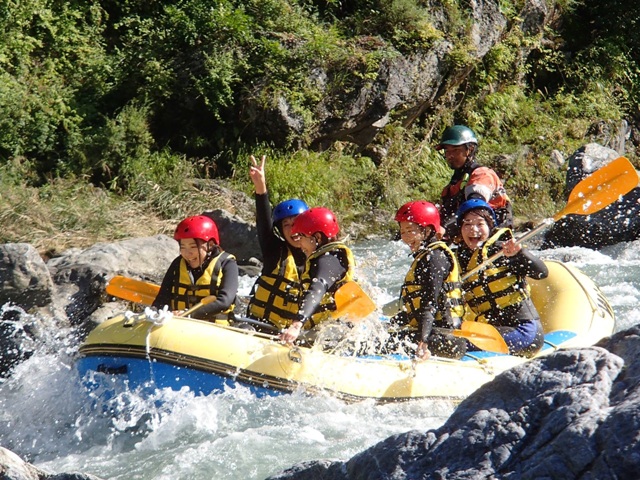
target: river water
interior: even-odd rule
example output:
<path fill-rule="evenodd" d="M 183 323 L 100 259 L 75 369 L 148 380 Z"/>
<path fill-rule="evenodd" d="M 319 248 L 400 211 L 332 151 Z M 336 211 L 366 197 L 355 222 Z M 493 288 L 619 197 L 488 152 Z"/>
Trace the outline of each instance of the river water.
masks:
<path fill-rule="evenodd" d="M 78 346 L 69 332 L 51 332 L 48 339 L 29 360 L 19 366 L 13 376 L 0 384 L 0 444 L 43 469 L 52 472 L 82 471 L 107 479 L 136 480 L 263 479 L 299 462 L 323 458 L 344 460 L 391 435 L 414 429 L 425 430 L 439 427 L 453 411 L 455 405 L 448 401 L 416 401 L 398 404 L 377 405 L 372 402 L 347 404 L 328 396 L 308 397 L 301 393 L 256 399 L 246 388 L 238 387 L 217 395 L 195 397 L 188 391 L 160 391 L 153 398 L 126 391 L 99 407 L 83 388 L 73 365 Z M 579 268 L 596 281 L 611 303 L 617 316 L 617 331 L 640 321 L 640 241 L 617 245 L 598 252 L 580 248 L 564 248 L 538 252 L 542 258 L 565 261 Z M 358 264 L 358 276 L 367 281 L 378 305 L 395 298 L 409 262 L 408 248 L 399 242 L 367 241 L 357 243 L 353 248 Z M 242 277 L 240 293 L 247 294 L 254 279 Z"/>

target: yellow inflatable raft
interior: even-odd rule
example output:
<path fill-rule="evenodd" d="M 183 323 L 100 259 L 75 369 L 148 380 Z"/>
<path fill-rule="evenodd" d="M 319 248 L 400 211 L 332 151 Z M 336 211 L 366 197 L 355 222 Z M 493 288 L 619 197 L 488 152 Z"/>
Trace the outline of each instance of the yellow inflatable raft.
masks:
<path fill-rule="evenodd" d="M 121 315 L 104 322 L 91 333 L 79 350 L 78 369 L 83 378 L 115 377 L 124 380 L 128 388 L 168 388 L 179 389 L 186 386 L 198 393 L 207 394 L 218 391 L 237 382 L 249 386 L 259 395 L 298 391 L 309 393 L 327 393 L 349 401 L 373 399 L 382 403 L 425 398 L 439 398 L 462 399 L 506 369 L 527 361 L 523 358 L 487 352 L 472 352 L 460 360 L 434 358 L 417 363 L 406 357 L 369 356 L 365 357 L 337 355 L 316 348 L 288 347 L 278 343 L 273 336 L 176 316 L 161 326 L 146 322 L 133 324 Z M 531 282 L 533 299 L 541 315 L 546 334 L 544 348 L 538 355 L 545 355 L 559 348 L 589 346 L 612 333 L 614 326 L 614 314 L 608 302 L 596 285 L 579 270 L 559 262 L 547 261 L 550 273 L 547 279 Z"/>

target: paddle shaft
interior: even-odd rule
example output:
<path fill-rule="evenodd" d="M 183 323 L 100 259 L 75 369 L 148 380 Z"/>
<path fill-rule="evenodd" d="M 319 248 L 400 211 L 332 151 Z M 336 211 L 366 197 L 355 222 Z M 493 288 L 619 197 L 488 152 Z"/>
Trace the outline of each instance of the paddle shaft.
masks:
<path fill-rule="evenodd" d="M 619 157 L 603 167 L 597 170 L 579 182 L 570 193 L 568 202 L 564 209 L 559 212 L 552 218 L 547 219 L 538 226 L 516 240 L 519 244 L 536 235 L 555 222 L 569 214 L 587 215 L 596 212 L 609 205 L 638 186 L 638 175 L 632 164 L 624 157 Z M 462 277 L 462 281 L 466 280 L 476 273 L 484 269 L 491 263 L 504 255 L 501 251 L 496 253 L 468 272 Z"/>
<path fill-rule="evenodd" d="M 278 333 L 280 329 L 274 325 L 266 322 L 246 317 L 235 317 L 234 324 L 237 323 L 242 324 L 240 323 L 245 323 L 258 326 L 270 331 Z"/>
<path fill-rule="evenodd" d="M 479 265 L 475 267 L 462 276 L 461 280 L 464 281 L 485 268 L 496 260 L 504 256 L 503 250 L 500 250 L 486 259 L 486 260 Z M 519 237 L 516 240 L 517 243 L 521 243 L 537 235 L 551 224 L 552 224 L 554 220 L 550 218 L 545 220 L 545 221 L 533 229 Z"/>
<path fill-rule="evenodd" d="M 464 338 L 475 345 L 482 350 L 505 354 L 509 352 L 508 346 L 500 333 L 496 328 L 489 324 L 470 321 L 464 321 L 459 329 L 452 329 L 448 328 L 434 327 L 433 331 L 442 334 L 450 334 L 454 336 Z M 404 326 L 397 329 L 389 329 L 390 333 L 401 331 L 410 331 L 414 329 L 408 326 Z"/>
<path fill-rule="evenodd" d="M 182 312 L 180 316 L 186 317 L 202 307 L 203 306 L 210 303 L 214 302 L 216 300 L 216 296 L 211 295 L 202 299 L 200 302 L 183 312 Z"/>

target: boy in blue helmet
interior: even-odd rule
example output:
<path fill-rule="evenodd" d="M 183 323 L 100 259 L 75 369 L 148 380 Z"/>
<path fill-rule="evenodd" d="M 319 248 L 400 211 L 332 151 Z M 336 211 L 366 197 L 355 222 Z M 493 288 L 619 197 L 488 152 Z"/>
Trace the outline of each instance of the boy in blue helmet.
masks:
<path fill-rule="evenodd" d="M 286 200 L 271 208 L 267 188 L 264 167 L 267 156 L 262 156 L 259 164 L 255 157 L 251 156 L 251 165 L 249 174 L 255 188 L 256 210 L 256 224 L 258 232 L 258 238 L 263 258 L 263 269 L 252 290 L 252 294 L 247 310 L 247 315 L 252 318 L 266 321 L 281 329 L 289 327 L 294 319 L 297 318 L 301 288 L 300 283 L 300 276 L 305 267 L 306 257 L 300 248 L 299 241 L 291 237 L 291 226 L 298 215 L 308 210 L 308 206 L 304 201 L 297 199 Z"/>
<path fill-rule="evenodd" d="M 497 221 L 493 210 L 488 203 L 480 199 L 473 199 L 463 202 L 457 212 L 457 224 L 460 229 L 463 242 L 457 250 L 457 254 L 463 280 L 462 286 L 464 299 L 468 307 L 473 312 L 476 321 L 488 323 L 497 328 L 509 347 L 509 354 L 530 357 L 539 351 L 543 344 L 544 334 L 539 315 L 531 299 L 529 286 L 525 278 L 543 279 L 548 275 L 548 269 L 543 261 L 522 247 L 514 238 L 511 230 L 507 228 L 495 228 Z M 471 271 L 497 252 L 502 252 L 503 256 L 490 263 L 464 280 L 465 273 Z M 472 344 L 468 350 L 476 349 Z"/>

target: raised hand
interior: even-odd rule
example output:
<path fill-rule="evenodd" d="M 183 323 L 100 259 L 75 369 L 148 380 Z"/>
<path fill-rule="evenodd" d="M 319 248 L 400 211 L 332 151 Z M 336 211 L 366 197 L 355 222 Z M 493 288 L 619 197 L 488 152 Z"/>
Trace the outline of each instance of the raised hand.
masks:
<path fill-rule="evenodd" d="M 263 155 L 259 164 L 254 155 L 250 156 L 252 164 L 250 168 L 249 174 L 251 179 L 254 184 L 256 194 L 265 194 L 267 191 L 265 174 L 264 167 L 266 159 L 266 155 Z"/>
<path fill-rule="evenodd" d="M 514 238 L 512 238 L 506 241 L 505 241 L 502 247 L 502 251 L 505 256 L 510 257 L 515 255 L 520 252 L 522 247 Z"/>

